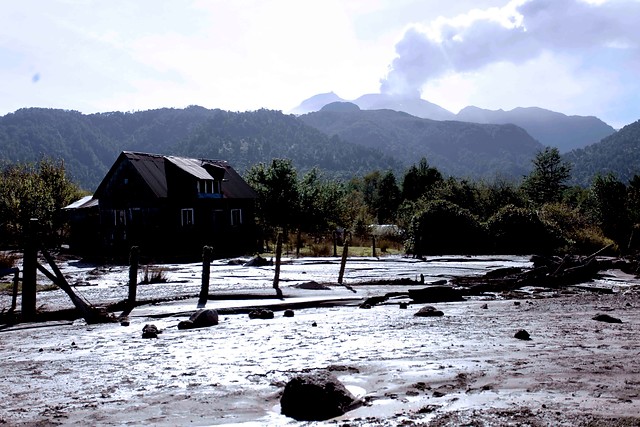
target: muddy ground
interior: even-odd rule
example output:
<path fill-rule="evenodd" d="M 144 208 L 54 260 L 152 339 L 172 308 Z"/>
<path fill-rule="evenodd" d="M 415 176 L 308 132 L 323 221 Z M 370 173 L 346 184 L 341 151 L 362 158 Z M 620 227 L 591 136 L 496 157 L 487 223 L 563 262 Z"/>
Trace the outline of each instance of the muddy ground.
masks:
<path fill-rule="evenodd" d="M 414 304 L 405 297 L 392 298 L 367 310 L 358 307 L 369 296 L 408 290 L 400 285 L 371 284 L 373 280 L 425 277 L 425 282 L 461 274 L 481 274 L 496 267 L 530 265 L 526 257 L 439 257 L 422 262 L 392 257 L 380 259 L 349 259 L 344 279 L 352 289 L 337 284 L 338 259 L 291 259 L 281 268 L 283 299 L 264 298 L 272 295 L 273 266 L 245 267 L 233 260 L 220 260 L 212 266 L 209 308 L 220 310 L 220 325 L 208 328 L 178 331 L 177 324 L 196 310 L 201 268 L 198 264 L 164 266 L 168 282 L 139 287 L 139 300 L 180 296 L 179 300 L 139 306 L 130 314 L 128 327 L 117 323 L 87 325 L 82 319 L 18 324 L 0 326 L 0 425 L 238 425 L 249 426 L 310 425 L 280 415 L 279 399 L 286 381 L 298 372 L 329 368 L 366 405 L 318 425 L 357 426 L 431 425 L 436 426 L 557 426 L 640 426 L 640 288 L 636 279 L 617 271 L 608 271 L 591 285 L 614 292 L 610 294 L 573 289 L 547 290 L 543 284 L 514 293 L 487 294 L 456 302 L 434 304 L 445 316 L 425 318 L 413 316 L 424 304 Z M 87 300 L 97 305 L 126 298 L 128 269 L 120 266 L 93 266 L 69 259 L 62 266 L 65 276 Z M 71 307 L 62 291 L 39 292 L 37 301 L 42 311 Z M 275 310 L 274 320 L 249 319 L 248 308 L 269 305 Z M 156 339 L 142 339 L 142 327 L 152 323 L 163 331 Z M 602 312 L 619 319 L 623 323 L 607 323 L 592 319 Z M 513 335 L 522 328 L 529 332 L 531 340 L 517 340 Z M 0 296 L 0 309 L 7 309 L 11 296 Z M 327 285 L 328 289 L 298 285 L 312 281 Z M 283 317 L 284 308 L 294 308 L 295 317 Z M 402 302 L 410 303 L 407 309 L 399 308 Z"/>

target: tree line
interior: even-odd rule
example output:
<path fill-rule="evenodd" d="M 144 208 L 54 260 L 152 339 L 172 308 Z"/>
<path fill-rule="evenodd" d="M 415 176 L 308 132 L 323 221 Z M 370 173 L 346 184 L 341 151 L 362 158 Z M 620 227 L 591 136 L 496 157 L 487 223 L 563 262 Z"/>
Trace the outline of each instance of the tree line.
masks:
<path fill-rule="evenodd" d="M 256 163 L 243 176 L 258 194 L 256 221 L 266 241 L 272 240 L 280 230 L 300 248 L 303 239 L 327 239 L 338 229 L 363 238 L 370 236 L 372 224 L 395 224 L 400 231 L 405 252 L 417 256 L 437 254 L 471 254 L 592 253 L 605 248 L 612 254 L 627 254 L 638 249 L 638 229 L 640 222 L 640 176 L 636 175 L 625 183 L 612 174 L 597 175 L 588 188 L 567 185 L 571 177 L 571 165 L 563 160 L 556 148 L 546 148 L 534 157 L 532 171 L 519 182 L 497 179 L 491 182 L 468 180 L 445 176 L 423 158 L 400 174 L 378 170 L 346 180 L 326 176 L 317 168 L 300 174 L 289 159 L 274 159 L 268 163 Z M 64 161 L 44 159 L 37 163 L 21 163 L 5 166 L 0 173 L 0 240 L 4 247 L 20 246 L 31 217 L 39 217 L 42 234 L 50 244 L 63 243 L 66 225 L 61 209 L 81 197 L 83 192 L 67 178 Z"/>
<path fill-rule="evenodd" d="M 569 186 L 572 165 L 562 159 L 557 148 L 547 148 L 537 153 L 532 163 L 532 171 L 519 182 L 497 179 L 491 182 L 468 180 L 445 176 L 423 158 L 399 176 L 390 171 L 376 171 L 344 181 L 324 177 L 316 168 L 300 176 L 289 159 L 275 159 L 268 163 L 259 163 L 250 168 L 245 177 L 258 193 L 258 222 L 271 238 L 278 229 L 298 240 L 301 233 L 313 236 L 325 236 L 337 229 L 343 228 L 365 238 L 372 224 L 395 224 L 401 229 L 405 252 L 418 256 L 437 254 L 540 254 L 563 253 L 590 254 L 605 248 L 610 254 L 624 254 L 634 251 L 639 245 L 637 231 L 640 220 L 640 177 L 636 175 L 626 184 L 612 174 L 596 175 L 590 187 Z"/>

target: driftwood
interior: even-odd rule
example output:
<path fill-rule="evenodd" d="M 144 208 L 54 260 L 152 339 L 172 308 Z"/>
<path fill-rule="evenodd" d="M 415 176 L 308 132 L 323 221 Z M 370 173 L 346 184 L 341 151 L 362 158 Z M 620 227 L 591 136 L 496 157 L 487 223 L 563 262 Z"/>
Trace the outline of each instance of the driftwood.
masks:
<path fill-rule="evenodd" d="M 104 323 L 116 321 L 114 317 L 104 309 L 98 307 L 94 307 L 77 295 L 67 281 L 64 276 L 55 263 L 54 259 L 46 250 L 42 249 L 41 252 L 54 273 L 49 272 L 45 267 L 38 263 L 37 268 L 55 284 L 67 293 L 76 308 L 81 314 L 88 324 Z"/>
<path fill-rule="evenodd" d="M 598 277 L 599 273 L 603 270 L 611 267 L 611 263 L 599 261 L 595 256 L 606 248 L 586 257 L 567 256 L 563 257 L 548 257 L 536 255 L 532 256 L 533 268 L 529 269 L 517 268 L 504 268 L 493 270 L 481 276 L 459 276 L 452 279 L 454 285 L 466 288 L 466 294 L 476 294 L 486 292 L 496 292 L 507 291 L 529 286 L 536 286 L 557 289 L 562 287 L 573 286 L 589 282 Z M 590 290 L 593 287 L 582 286 L 581 289 Z"/>

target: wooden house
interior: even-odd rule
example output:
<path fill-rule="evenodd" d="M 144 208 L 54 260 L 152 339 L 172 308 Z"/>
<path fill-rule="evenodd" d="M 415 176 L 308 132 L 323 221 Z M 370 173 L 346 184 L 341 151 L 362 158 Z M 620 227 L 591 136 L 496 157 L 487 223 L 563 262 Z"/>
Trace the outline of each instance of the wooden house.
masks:
<path fill-rule="evenodd" d="M 81 203 L 70 211 L 70 219 L 75 215 L 76 221 L 71 223 L 71 241 L 75 248 L 89 249 L 93 245 L 103 253 L 115 255 L 126 255 L 131 246 L 139 246 L 141 253 L 176 256 L 200 254 L 204 245 L 213 246 L 215 255 L 234 255 L 252 252 L 256 248 L 255 205 L 256 193 L 226 161 L 188 158 L 126 151 L 121 153 L 96 190 L 90 202 Z M 86 232 L 97 221 L 98 225 L 98 242 L 94 233 Z M 77 231 L 84 230 L 89 241 L 77 236 Z M 93 222 L 87 226 L 83 218 L 93 218 Z M 86 215 L 77 212 L 87 208 Z M 93 216 L 89 215 L 89 209 L 93 209 Z"/>

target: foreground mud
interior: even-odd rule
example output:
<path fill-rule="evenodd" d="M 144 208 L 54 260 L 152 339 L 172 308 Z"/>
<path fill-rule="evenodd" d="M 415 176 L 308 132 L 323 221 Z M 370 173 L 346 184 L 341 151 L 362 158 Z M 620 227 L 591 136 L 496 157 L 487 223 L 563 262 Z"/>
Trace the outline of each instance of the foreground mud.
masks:
<path fill-rule="evenodd" d="M 204 329 L 178 330 L 177 324 L 195 310 L 196 300 L 187 299 L 173 305 L 138 307 L 129 318 L 129 327 L 116 324 L 87 325 L 82 321 L 14 325 L 0 329 L 0 422 L 9 425 L 306 425 L 280 415 L 279 398 L 287 380 L 296 373 L 317 369 L 329 369 L 355 394 L 368 403 L 338 418 L 319 424 L 362 426 L 428 425 L 440 426 L 564 425 L 569 426 L 640 426 L 640 370 L 640 294 L 633 283 L 625 282 L 608 295 L 575 290 L 546 292 L 541 289 L 515 295 L 488 295 L 460 302 L 432 304 L 445 313 L 442 317 L 414 317 L 423 304 L 412 304 L 401 310 L 400 303 L 409 300 L 391 299 L 370 309 L 360 309 L 357 299 L 385 293 L 384 287 L 354 286 L 356 293 L 337 286 L 325 292 L 288 289 L 291 298 L 333 300 L 332 305 L 295 309 L 295 317 L 284 317 L 281 305 L 272 320 L 250 319 L 246 313 L 220 315 L 220 325 Z M 142 339 L 142 328 L 151 322 L 163 331 L 156 339 Z M 603 312 L 623 322 L 607 323 L 592 319 Z M 529 332 L 531 340 L 517 340 L 513 335 L 522 328 Z M 263 300 L 244 303 L 269 304 Z M 212 308 L 225 302 L 210 302 Z"/>

